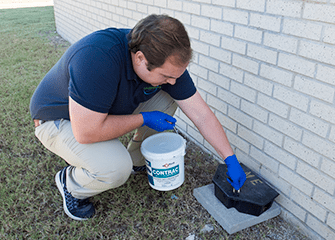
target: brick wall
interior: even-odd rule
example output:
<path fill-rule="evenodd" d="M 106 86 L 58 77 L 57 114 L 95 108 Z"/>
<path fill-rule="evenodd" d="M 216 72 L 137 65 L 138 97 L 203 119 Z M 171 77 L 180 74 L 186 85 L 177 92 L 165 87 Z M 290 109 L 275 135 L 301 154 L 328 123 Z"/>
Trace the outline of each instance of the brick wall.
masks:
<path fill-rule="evenodd" d="M 335 239 L 335 99 L 335 0 L 138 0 L 126 1 L 120 0 L 55 0 L 54 5 L 57 30 L 63 37 L 73 43 L 90 32 L 109 27 L 133 27 L 138 20 L 152 13 L 165 13 L 177 18 L 184 23 L 191 38 L 195 56 L 189 68 L 192 77 L 202 95 L 222 124 L 239 159 L 270 182 L 281 194 L 276 200 L 282 207 L 282 217 L 290 221 L 314 239 Z M 192 123 L 179 109 L 177 114 L 179 128 L 200 145 L 215 154 L 213 149 L 203 138 Z"/>

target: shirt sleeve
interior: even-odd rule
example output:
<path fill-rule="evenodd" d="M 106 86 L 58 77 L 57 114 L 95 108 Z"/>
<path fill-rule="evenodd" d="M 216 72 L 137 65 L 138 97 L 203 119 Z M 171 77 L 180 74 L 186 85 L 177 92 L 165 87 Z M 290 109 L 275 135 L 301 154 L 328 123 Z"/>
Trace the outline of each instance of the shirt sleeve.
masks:
<path fill-rule="evenodd" d="M 163 90 L 169 94 L 173 99 L 178 100 L 184 100 L 192 96 L 196 93 L 196 88 L 192 79 L 189 74 L 187 70 L 185 70 L 185 72 L 177 79 L 175 85 L 167 84 L 162 85 L 162 90 Z"/>
<path fill-rule="evenodd" d="M 71 59 L 69 63 L 68 68 L 70 78 L 69 85 L 69 96 L 79 104 L 93 111 L 104 113 L 108 113 L 109 110 L 115 99 L 117 92 L 117 87 L 119 83 L 120 75 L 120 58 L 119 61 L 117 56 L 107 53 L 98 47 L 88 46 L 78 51 Z"/>

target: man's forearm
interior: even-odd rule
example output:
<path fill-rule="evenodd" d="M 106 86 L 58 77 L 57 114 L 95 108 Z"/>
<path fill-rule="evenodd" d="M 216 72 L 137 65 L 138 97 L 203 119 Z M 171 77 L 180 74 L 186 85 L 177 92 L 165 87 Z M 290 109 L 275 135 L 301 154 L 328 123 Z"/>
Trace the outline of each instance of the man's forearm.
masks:
<path fill-rule="evenodd" d="M 223 160 L 230 156 L 234 154 L 223 128 L 218 120 L 212 111 L 211 111 L 204 115 L 204 119 L 200 122 L 199 122 L 197 126 L 199 130 L 202 135 L 211 145 L 223 159 Z"/>
<path fill-rule="evenodd" d="M 117 138 L 126 134 L 140 127 L 143 123 L 143 118 L 141 113 L 136 115 L 107 115 L 104 121 L 96 125 L 90 129 L 86 129 L 85 133 L 82 133 L 80 137 L 77 141 L 84 144 L 99 142 L 105 141 Z"/>

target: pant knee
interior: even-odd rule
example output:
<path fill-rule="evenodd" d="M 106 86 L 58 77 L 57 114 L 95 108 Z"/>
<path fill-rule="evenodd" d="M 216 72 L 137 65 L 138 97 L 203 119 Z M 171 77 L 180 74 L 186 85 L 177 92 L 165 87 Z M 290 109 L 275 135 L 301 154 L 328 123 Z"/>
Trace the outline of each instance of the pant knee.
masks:
<path fill-rule="evenodd" d="M 131 173 L 132 165 L 130 166 L 125 166 L 116 170 L 113 170 L 108 172 L 106 171 L 95 174 L 94 175 L 96 182 L 100 183 L 100 184 L 105 186 L 109 189 L 120 187 L 122 185 L 127 181 Z"/>

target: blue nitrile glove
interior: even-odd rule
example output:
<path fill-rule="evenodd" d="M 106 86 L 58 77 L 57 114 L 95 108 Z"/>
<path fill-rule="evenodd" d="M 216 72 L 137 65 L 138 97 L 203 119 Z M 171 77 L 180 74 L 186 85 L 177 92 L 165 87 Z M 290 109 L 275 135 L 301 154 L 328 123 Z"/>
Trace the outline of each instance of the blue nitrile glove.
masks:
<path fill-rule="evenodd" d="M 235 190 L 239 190 L 243 185 L 246 180 L 246 175 L 243 170 L 236 157 L 236 155 L 233 155 L 226 158 L 225 161 L 228 170 L 227 175 L 232 179 L 227 178 L 227 181 L 232 185 Z"/>
<path fill-rule="evenodd" d="M 176 119 L 169 115 L 159 111 L 153 111 L 151 112 L 139 112 L 142 114 L 144 121 L 143 125 L 142 126 L 146 125 L 148 127 L 160 132 L 167 130 L 173 130 L 175 125 Z"/>

